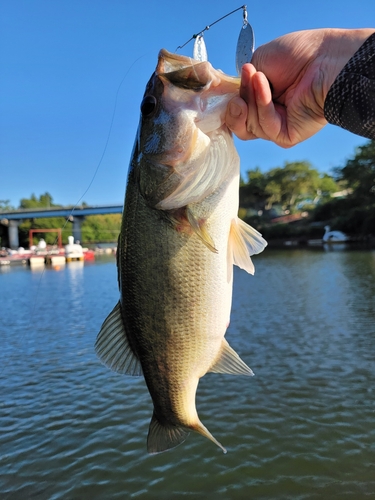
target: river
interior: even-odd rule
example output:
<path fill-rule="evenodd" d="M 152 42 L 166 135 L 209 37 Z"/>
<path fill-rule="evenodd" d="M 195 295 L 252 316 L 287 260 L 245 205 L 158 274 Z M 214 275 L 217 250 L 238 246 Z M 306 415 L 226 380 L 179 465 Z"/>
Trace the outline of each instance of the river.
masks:
<path fill-rule="evenodd" d="M 267 249 L 254 259 L 257 274 L 253 277 L 236 269 L 231 323 L 227 333 L 228 341 L 255 373 L 254 377 L 209 374 L 199 381 L 197 407 L 201 420 L 229 452 L 225 455 L 213 443 L 193 432 L 184 443 L 172 451 L 154 456 L 146 455 L 146 440 L 152 407 L 143 379 L 123 376 L 110 371 L 97 360 L 93 347 L 100 325 L 118 299 L 115 259 L 99 259 L 92 265 L 71 264 L 58 270 L 32 271 L 28 268 L 0 268 L 0 499 L 92 500 L 101 499 L 283 499 L 375 499 L 375 251 L 276 250 Z"/>

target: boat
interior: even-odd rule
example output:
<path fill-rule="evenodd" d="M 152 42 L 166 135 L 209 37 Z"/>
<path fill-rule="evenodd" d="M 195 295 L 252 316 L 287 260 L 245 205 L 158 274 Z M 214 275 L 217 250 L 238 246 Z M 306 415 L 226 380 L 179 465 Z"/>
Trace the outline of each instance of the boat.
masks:
<path fill-rule="evenodd" d="M 95 251 L 88 248 L 83 248 L 79 242 L 74 242 L 74 237 L 69 235 L 68 239 L 69 243 L 64 248 L 60 247 L 48 247 L 44 239 L 41 239 L 37 245 L 32 245 L 29 250 L 20 247 L 16 250 L 5 248 L 0 249 L 0 266 L 6 266 L 20 264 L 27 264 L 31 267 L 40 267 L 45 265 L 60 266 L 73 261 L 95 261 Z"/>
<path fill-rule="evenodd" d="M 69 242 L 65 247 L 65 254 L 66 262 L 77 261 L 83 261 L 84 259 L 84 254 L 83 249 L 79 242 L 74 243 L 74 239 L 73 235 L 68 237 L 68 242 Z"/>
<path fill-rule="evenodd" d="M 324 226 L 325 232 L 322 239 L 322 240 L 324 244 L 330 244 L 343 243 L 348 242 L 349 238 L 346 234 L 340 231 L 336 231 L 336 230 L 332 231 L 329 225 Z"/>

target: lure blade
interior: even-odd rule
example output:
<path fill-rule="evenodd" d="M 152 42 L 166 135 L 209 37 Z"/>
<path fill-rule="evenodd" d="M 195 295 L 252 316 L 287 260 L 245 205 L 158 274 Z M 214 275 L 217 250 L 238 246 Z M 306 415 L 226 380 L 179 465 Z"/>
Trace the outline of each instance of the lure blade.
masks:
<path fill-rule="evenodd" d="M 252 27 L 249 23 L 245 23 L 242 27 L 239 36 L 237 44 L 236 57 L 236 69 L 238 74 L 240 75 L 242 66 L 246 63 L 252 62 L 251 61 L 254 50 L 255 43 L 254 32 Z"/>
<path fill-rule="evenodd" d="M 203 35 L 197 35 L 195 39 L 193 51 L 193 58 L 201 62 L 209 60 L 208 59 L 208 58 L 206 46 L 204 40 Z"/>

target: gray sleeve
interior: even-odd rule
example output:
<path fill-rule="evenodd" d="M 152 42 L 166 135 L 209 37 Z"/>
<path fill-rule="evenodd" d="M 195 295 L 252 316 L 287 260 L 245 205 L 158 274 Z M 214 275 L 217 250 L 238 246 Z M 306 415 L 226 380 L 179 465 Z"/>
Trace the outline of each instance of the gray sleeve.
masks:
<path fill-rule="evenodd" d="M 333 124 L 357 134 L 371 139 L 375 139 L 375 33 L 369 37 L 348 62 L 339 74 L 327 94 L 324 106 L 324 114 L 326 119 L 329 123 Z"/>

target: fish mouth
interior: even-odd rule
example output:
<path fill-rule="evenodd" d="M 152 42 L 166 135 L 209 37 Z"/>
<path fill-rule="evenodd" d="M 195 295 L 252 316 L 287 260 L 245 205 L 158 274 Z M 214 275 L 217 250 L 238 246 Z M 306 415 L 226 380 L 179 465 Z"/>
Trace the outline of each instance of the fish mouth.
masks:
<path fill-rule="evenodd" d="M 158 64 L 156 70 L 156 74 L 162 74 L 174 72 L 182 69 L 196 65 L 202 64 L 201 62 L 190 57 L 170 52 L 165 49 L 161 49 L 158 55 Z"/>
<path fill-rule="evenodd" d="M 158 58 L 158 62 L 155 73 L 159 77 L 164 78 L 177 87 L 197 91 L 201 90 L 210 84 L 211 89 L 220 86 L 221 92 L 233 92 L 239 89 L 240 81 L 239 77 L 234 77 L 227 75 L 219 70 L 215 70 L 208 61 L 201 62 L 190 57 L 172 53 L 163 48 L 159 53 Z M 223 88 L 223 85 L 229 88 Z"/>
<path fill-rule="evenodd" d="M 212 67 L 210 63 L 197 61 L 190 57 L 180 55 L 171 53 L 164 49 L 159 52 L 157 68 L 155 72 L 157 76 L 164 77 L 172 84 L 177 87 L 198 91 L 205 87 L 212 79 L 211 74 Z"/>

